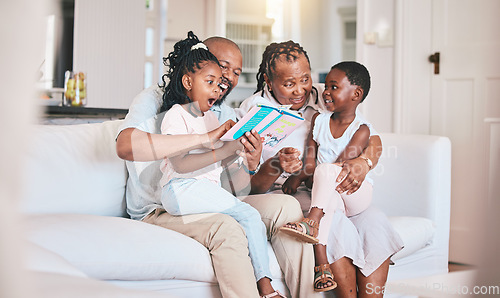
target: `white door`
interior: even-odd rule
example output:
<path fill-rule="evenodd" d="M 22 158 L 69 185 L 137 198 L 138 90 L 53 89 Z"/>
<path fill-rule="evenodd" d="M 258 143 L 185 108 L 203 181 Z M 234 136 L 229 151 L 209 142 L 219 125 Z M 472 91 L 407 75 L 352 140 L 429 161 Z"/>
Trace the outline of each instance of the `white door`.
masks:
<path fill-rule="evenodd" d="M 452 168 L 450 261 L 471 264 L 476 264 L 483 248 L 479 236 L 482 228 L 480 226 L 488 205 L 488 162 L 489 156 L 487 147 L 489 135 L 485 118 L 500 118 L 500 36 L 498 32 L 500 25 L 500 0 L 433 0 L 432 15 L 432 44 L 433 52 L 440 52 L 439 74 L 434 74 L 432 78 L 431 115 L 431 134 L 448 136 L 452 143 Z"/>

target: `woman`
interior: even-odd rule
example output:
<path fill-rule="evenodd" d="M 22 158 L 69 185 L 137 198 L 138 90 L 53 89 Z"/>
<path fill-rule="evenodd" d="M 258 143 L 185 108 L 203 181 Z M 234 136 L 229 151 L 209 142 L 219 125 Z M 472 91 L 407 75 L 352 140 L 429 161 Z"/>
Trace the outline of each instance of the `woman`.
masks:
<path fill-rule="evenodd" d="M 263 193 L 279 189 L 290 174 L 302 169 L 302 156 L 307 153 L 305 146 L 312 116 L 318 111 L 324 109 L 324 103 L 320 95 L 324 89 L 321 85 L 313 86 L 309 59 L 306 52 L 299 44 L 289 41 L 271 44 L 266 48 L 257 76 L 258 83 L 256 93 L 245 100 L 237 111 L 240 117 L 256 104 L 264 104 L 273 106 L 288 105 L 292 109 L 302 114 L 306 121 L 273 150 L 262 152 L 262 165 L 251 181 L 253 193 Z M 373 287 L 382 288 L 386 282 L 391 256 L 402 248 L 402 241 L 388 221 L 386 216 L 377 209 L 371 207 L 358 215 L 348 218 L 340 212 L 335 213 L 334 222 L 337 228 L 331 236 L 334 244 L 329 251 L 332 261 L 331 268 L 338 286 L 335 291 L 337 297 L 351 297 L 364 296 L 369 293 L 382 297 L 382 293 L 374 293 Z M 340 193 L 345 191 L 349 194 L 357 191 L 369 170 L 376 165 L 382 149 L 380 139 L 372 129 L 369 145 L 360 157 L 345 162 L 337 180 L 343 182 L 336 188 Z M 292 194 L 294 190 L 283 188 L 284 192 Z"/>

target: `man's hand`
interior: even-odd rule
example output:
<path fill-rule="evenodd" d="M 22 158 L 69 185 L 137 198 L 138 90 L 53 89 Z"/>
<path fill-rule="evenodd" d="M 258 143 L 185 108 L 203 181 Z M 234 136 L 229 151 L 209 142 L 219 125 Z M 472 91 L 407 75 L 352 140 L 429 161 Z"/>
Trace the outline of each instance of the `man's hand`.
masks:
<path fill-rule="evenodd" d="M 283 148 L 277 153 L 280 165 L 284 172 L 293 173 L 298 171 L 302 169 L 302 162 L 299 157 L 300 157 L 300 151 L 295 148 L 289 147 L 287 147 Z"/>
<path fill-rule="evenodd" d="M 370 169 L 369 169 L 368 165 L 364 159 L 358 157 L 356 159 L 346 160 L 338 165 L 342 167 L 342 169 L 338 176 L 336 181 L 341 183 L 337 186 L 336 190 L 340 193 L 347 191 L 348 196 L 349 195 L 357 191 L 360 187 Z"/>
<path fill-rule="evenodd" d="M 262 151 L 262 143 L 259 135 L 255 129 L 250 132 L 246 132 L 242 138 L 241 137 L 241 142 L 244 147 L 244 151 L 242 152 L 242 156 L 246 159 L 248 166 L 248 170 L 255 171 L 259 165 Z"/>

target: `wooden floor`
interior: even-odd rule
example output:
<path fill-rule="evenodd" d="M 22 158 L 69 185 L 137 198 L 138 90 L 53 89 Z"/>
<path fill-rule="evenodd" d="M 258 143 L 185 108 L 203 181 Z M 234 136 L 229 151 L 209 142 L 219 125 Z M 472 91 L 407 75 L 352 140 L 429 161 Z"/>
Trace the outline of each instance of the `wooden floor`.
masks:
<path fill-rule="evenodd" d="M 465 264 L 458 263 L 454 263 L 450 262 L 448 268 L 449 268 L 449 272 L 454 272 L 458 271 L 469 270 L 474 268 L 474 266 Z"/>

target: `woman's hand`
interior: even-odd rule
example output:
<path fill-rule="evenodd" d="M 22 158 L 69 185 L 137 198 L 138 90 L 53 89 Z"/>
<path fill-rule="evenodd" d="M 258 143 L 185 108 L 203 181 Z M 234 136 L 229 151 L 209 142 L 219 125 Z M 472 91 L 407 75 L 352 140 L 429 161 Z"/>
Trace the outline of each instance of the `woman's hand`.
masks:
<path fill-rule="evenodd" d="M 302 162 L 299 157 L 300 157 L 300 151 L 295 148 L 290 147 L 286 147 L 284 148 L 283 148 L 277 153 L 279 161 L 281 167 L 284 172 L 293 173 L 298 171 L 302 169 Z"/>
<path fill-rule="evenodd" d="M 244 148 L 242 155 L 246 160 L 248 165 L 248 170 L 255 171 L 259 165 L 262 151 L 262 143 L 259 135 L 255 129 L 250 132 L 246 132 L 242 138 L 241 137 L 241 142 Z"/>
<path fill-rule="evenodd" d="M 221 137 L 230 129 L 236 124 L 233 120 L 227 120 L 227 121 L 217 128 L 207 133 L 208 139 L 207 143 L 204 144 L 204 146 L 210 148 L 210 149 L 214 149 L 214 144 L 218 142 Z"/>
<path fill-rule="evenodd" d="M 342 167 L 342 169 L 337 178 L 336 182 L 340 184 L 335 189 L 340 193 L 347 191 L 348 196 L 349 195 L 357 191 L 360 187 L 370 169 L 368 165 L 364 159 L 358 157 L 358 158 L 342 161 L 344 162 L 337 164 Z"/>

